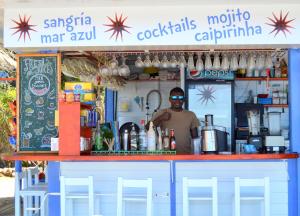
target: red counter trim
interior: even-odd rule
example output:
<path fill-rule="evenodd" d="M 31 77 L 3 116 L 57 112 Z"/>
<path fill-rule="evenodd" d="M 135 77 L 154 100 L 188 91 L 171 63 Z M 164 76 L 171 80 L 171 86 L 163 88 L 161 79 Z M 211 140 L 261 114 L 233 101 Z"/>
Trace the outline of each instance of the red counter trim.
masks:
<path fill-rule="evenodd" d="M 141 155 L 119 156 L 94 156 L 90 155 L 78 156 L 60 156 L 56 154 L 25 154 L 5 155 L 1 157 L 5 160 L 21 160 L 25 161 L 30 160 L 34 160 L 57 161 L 160 161 L 167 160 L 165 161 L 171 160 L 175 161 L 184 160 L 192 160 L 190 161 L 197 160 L 261 160 L 284 159 L 294 159 L 299 157 L 299 153 L 291 153 L 287 154 L 243 154 L 221 155 L 211 155 L 213 154 L 207 155 Z"/>

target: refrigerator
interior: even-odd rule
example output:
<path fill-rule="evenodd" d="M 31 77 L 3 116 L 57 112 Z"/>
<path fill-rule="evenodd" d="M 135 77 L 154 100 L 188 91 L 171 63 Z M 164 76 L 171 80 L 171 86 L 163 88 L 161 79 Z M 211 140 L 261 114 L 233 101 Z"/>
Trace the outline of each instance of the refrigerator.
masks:
<path fill-rule="evenodd" d="M 199 120 L 201 126 L 204 126 L 205 114 L 213 114 L 213 121 L 214 125 L 218 126 L 222 126 L 226 128 L 226 132 L 228 132 L 227 140 L 228 146 L 228 151 L 234 151 L 234 111 L 234 81 L 216 80 L 186 80 L 185 85 L 185 93 L 187 99 L 185 105 L 187 109 L 194 112 Z"/>

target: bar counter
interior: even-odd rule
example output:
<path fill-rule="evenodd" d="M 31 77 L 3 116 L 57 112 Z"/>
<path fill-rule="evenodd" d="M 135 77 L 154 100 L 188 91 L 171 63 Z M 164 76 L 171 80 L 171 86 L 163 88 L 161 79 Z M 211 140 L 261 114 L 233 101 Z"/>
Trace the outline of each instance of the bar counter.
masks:
<path fill-rule="evenodd" d="M 89 176 L 93 176 L 94 188 L 94 194 L 103 194 L 95 197 L 95 213 L 109 216 L 113 216 L 117 215 L 116 208 L 117 205 L 118 183 L 119 178 L 135 180 L 152 178 L 153 210 L 153 215 L 158 216 L 182 216 L 183 206 L 183 178 L 196 179 L 207 179 L 216 178 L 218 183 L 218 193 L 219 211 L 225 214 L 221 215 L 233 215 L 233 196 L 235 192 L 235 184 L 234 180 L 237 176 L 243 179 L 261 179 L 267 177 L 269 178 L 270 189 L 268 193 L 271 198 L 270 203 L 270 215 L 275 216 L 290 216 L 288 212 L 293 201 L 291 192 L 294 188 L 296 178 L 289 175 L 290 170 L 295 169 L 293 165 L 299 156 L 299 153 L 277 154 L 229 154 L 171 155 L 109 155 L 105 156 L 93 155 L 84 155 L 78 156 L 66 155 L 62 156 L 57 153 L 16 153 L 12 155 L 3 155 L 2 158 L 6 160 L 15 160 L 19 161 L 30 160 L 44 160 L 49 161 L 48 166 L 49 179 L 48 183 L 49 187 L 49 193 L 60 193 L 60 175 L 69 178 L 85 178 Z M 259 215 L 262 209 L 261 202 L 243 202 L 242 214 L 246 216 Z M 85 209 L 86 202 L 80 200 L 73 205 L 67 205 L 66 211 L 75 216 L 86 215 Z M 145 207 L 144 203 L 126 202 L 126 215 L 135 216 L 144 211 Z M 200 210 L 209 216 L 211 202 L 191 202 L 191 215 L 196 215 Z M 262 188 L 256 188 L 249 192 L 262 195 Z M 57 197 L 52 197 L 49 201 L 49 207 L 54 202 L 60 203 Z M 52 210 L 52 208 L 48 207 L 52 211 L 50 215 L 59 215 L 59 208 Z M 138 189 L 134 188 L 129 191 L 134 194 L 140 192 Z M 201 189 L 197 188 L 197 193 L 202 193 Z"/>
<path fill-rule="evenodd" d="M 263 160 L 286 159 L 295 159 L 299 157 L 299 153 L 275 154 L 227 154 L 229 155 L 221 154 L 217 154 L 183 155 L 178 154 L 176 155 L 111 155 L 107 156 L 91 155 L 71 156 L 73 155 L 59 155 L 56 153 L 43 153 L 35 154 L 25 153 L 21 154 L 17 153 L 12 155 L 6 155 L 2 156 L 4 160 L 34 160 L 57 161 L 182 161 L 221 160 L 256 160 Z"/>

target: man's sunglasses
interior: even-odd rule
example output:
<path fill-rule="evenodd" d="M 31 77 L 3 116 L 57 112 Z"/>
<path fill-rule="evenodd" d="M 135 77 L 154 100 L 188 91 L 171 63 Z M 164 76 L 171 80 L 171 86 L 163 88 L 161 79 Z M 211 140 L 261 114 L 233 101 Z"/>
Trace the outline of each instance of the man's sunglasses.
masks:
<path fill-rule="evenodd" d="M 183 96 L 170 96 L 170 99 L 173 100 L 184 100 L 185 97 Z"/>

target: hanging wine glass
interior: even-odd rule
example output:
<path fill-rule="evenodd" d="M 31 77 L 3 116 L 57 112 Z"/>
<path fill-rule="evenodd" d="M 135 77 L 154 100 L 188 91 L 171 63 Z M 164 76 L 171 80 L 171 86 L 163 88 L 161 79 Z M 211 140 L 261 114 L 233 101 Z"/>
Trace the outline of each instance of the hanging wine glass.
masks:
<path fill-rule="evenodd" d="M 127 77 L 130 75 L 130 70 L 128 66 L 126 64 L 126 60 L 124 56 L 122 56 L 121 61 L 122 59 L 122 64 L 120 65 L 118 69 L 119 73 L 120 76 Z"/>
<path fill-rule="evenodd" d="M 253 77 L 254 75 L 254 73 L 253 73 L 255 69 L 255 57 L 253 53 L 250 53 L 247 60 L 247 69 L 246 76 L 249 77 Z"/>
<path fill-rule="evenodd" d="M 203 71 L 204 67 L 204 65 L 202 59 L 202 53 L 198 53 L 197 57 L 196 66 L 196 70 L 199 71 Z"/>
<path fill-rule="evenodd" d="M 238 65 L 237 54 L 233 54 L 231 57 L 230 62 L 230 69 L 233 71 L 237 71 L 238 69 Z"/>
<path fill-rule="evenodd" d="M 222 59 L 221 68 L 222 70 L 227 71 L 229 68 L 229 64 L 228 55 L 225 53 L 222 54 Z"/>
<path fill-rule="evenodd" d="M 138 68 L 143 68 L 144 66 L 144 62 L 142 60 L 141 56 L 138 56 L 136 61 L 135 62 L 135 66 Z"/>
<path fill-rule="evenodd" d="M 273 63 L 271 53 L 268 53 L 266 57 L 265 64 L 265 68 L 272 68 L 273 67 Z"/>
<path fill-rule="evenodd" d="M 113 54 L 112 59 L 109 63 L 109 66 L 113 69 L 118 67 L 118 59 L 117 61 L 115 54 L 114 56 Z"/>
<path fill-rule="evenodd" d="M 266 77 L 267 75 L 265 68 L 265 56 L 262 52 L 258 57 L 258 59 L 256 61 L 256 74 L 258 77 L 260 73 L 260 76 Z"/>
<path fill-rule="evenodd" d="M 212 64 L 211 57 L 209 53 L 206 53 L 205 58 L 205 66 L 204 64 L 205 70 L 211 70 L 212 68 Z"/>
<path fill-rule="evenodd" d="M 187 66 L 190 71 L 195 70 L 194 61 L 193 57 L 193 53 L 190 53 L 188 59 Z"/>
<path fill-rule="evenodd" d="M 182 54 L 184 53 L 180 54 L 179 62 L 177 63 L 179 63 L 179 67 L 181 68 L 185 68 L 187 64 L 187 62 L 186 62 L 184 54 Z"/>
<path fill-rule="evenodd" d="M 108 76 L 112 75 L 111 72 L 111 68 L 107 66 L 107 62 L 106 57 L 104 62 L 105 63 L 101 66 L 99 70 L 100 70 L 100 76 Z"/>
<path fill-rule="evenodd" d="M 144 67 L 151 67 L 152 65 L 151 58 L 150 60 L 150 56 L 151 55 L 147 54 L 144 61 Z"/>
<path fill-rule="evenodd" d="M 220 62 L 219 53 L 215 53 L 214 55 L 214 59 L 212 69 L 215 70 L 220 70 L 221 66 Z"/>
<path fill-rule="evenodd" d="M 268 53 L 265 60 L 265 65 L 266 71 L 268 70 L 270 74 L 269 75 L 270 77 L 274 77 L 274 71 L 272 58 L 271 53 Z"/>
<path fill-rule="evenodd" d="M 164 68 L 168 68 L 169 66 L 170 65 L 166 54 L 164 54 L 164 55 L 161 62 L 161 67 Z"/>
<path fill-rule="evenodd" d="M 161 64 L 160 59 L 159 61 L 159 56 L 156 54 L 154 57 L 153 62 L 152 60 L 152 65 L 155 67 L 159 68 Z"/>
<path fill-rule="evenodd" d="M 178 64 L 178 62 L 175 55 L 173 55 L 171 56 L 170 65 L 171 68 L 176 68 Z"/>
<path fill-rule="evenodd" d="M 240 57 L 238 67 L 238 72 L 239 70 L 238 74 L 240 77 L 244 77 L 246 76 L 246 72 L 247 64 L 246 56 L 244 53 L 240 55 Z"/>

